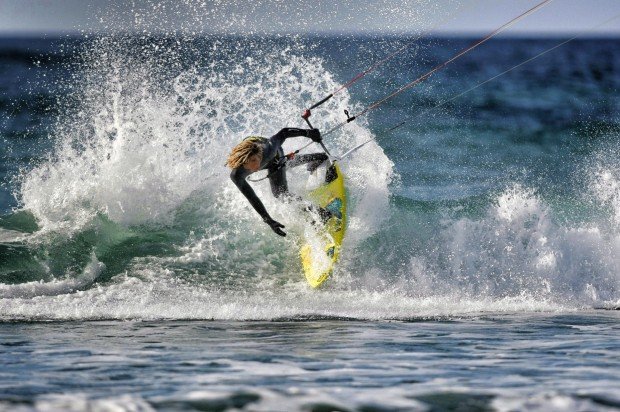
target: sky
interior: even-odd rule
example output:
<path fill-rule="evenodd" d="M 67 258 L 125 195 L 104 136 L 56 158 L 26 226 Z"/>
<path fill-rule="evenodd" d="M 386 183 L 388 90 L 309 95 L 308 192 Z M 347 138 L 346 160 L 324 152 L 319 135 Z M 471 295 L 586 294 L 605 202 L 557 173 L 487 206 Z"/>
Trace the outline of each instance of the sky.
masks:
<path fill-rule="evenodd" d="M 192 33 L 375 33 L 428 32 L 434 34 L 472 34 L 487 33 L 537 4 L 540 0 L 306 0 L 39 0 L 0 0 L 0 35 L 41 35 L 48 36 L 86 32 L 145 32 L 154 33 L 182 31 Z M 620 18 L 600 27 L 594 27 L 620 13 L 620 0 L 554 0 L 536 13 L 520 21 L 504 33 L 509 36 L 582 34 L 591 35 L 620 36 Z"/>

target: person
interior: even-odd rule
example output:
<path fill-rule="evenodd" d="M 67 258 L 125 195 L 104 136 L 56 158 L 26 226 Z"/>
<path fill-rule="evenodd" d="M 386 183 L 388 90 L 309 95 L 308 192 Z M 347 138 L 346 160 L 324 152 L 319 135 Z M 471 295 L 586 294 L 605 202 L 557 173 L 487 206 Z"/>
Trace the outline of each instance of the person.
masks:
<path fill-rule="evenodd" d="M 318 168 L 328 157 L 325 153 L 315 153 L 295 156 L 290 160 L 284 154 L 282 145 L 286 139 L 293 137 L 304 136 L 317 143 L 322 141 L 321 135 L 318 129 L 284 128 L 268 139 L 257 136 L 249 136 L 233 148 L 227 159 L 227 166 L 231 168 L 230 178 L 266 223 L 277 235 L 286 236 L 283 225 L 272 218 L 246 179 L 251 174 L 261 170 L 267 170 L 272 194 L 279 199 L 290 199 L 294 197 L 289 193 L 286 177 L 286 167 L 293 167 L 303 164 L 308 164 L 307 168 L 311 173 Z"/>

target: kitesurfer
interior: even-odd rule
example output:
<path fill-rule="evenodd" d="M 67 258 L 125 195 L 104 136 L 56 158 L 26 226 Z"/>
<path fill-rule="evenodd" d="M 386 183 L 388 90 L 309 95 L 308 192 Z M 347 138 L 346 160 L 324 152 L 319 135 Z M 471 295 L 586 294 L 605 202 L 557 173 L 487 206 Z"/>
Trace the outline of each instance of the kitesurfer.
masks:
<path fill-rule="evenodd" d="M 285 226 L 271 218 L 263 204 L 245 178 L 251 174 L 260 170 L 267 170 L 272 193 L 275 197 L 280 199 L 292 197 L 289 191 L 286 176 L 286 168 L 308 163 L 307 169 L 311 172 L 317 169 L 328 157 L 325 153 L 316 153 L 293 156 L 285 156 L 281 146 L 287 138 L 302 136 L 310 138 L 314 142 L 319 143 L 323 140 L 318 129 L 284 128 L 268 139 L 263 137 L 255 136 L 248 137 L 234 147 L 228 157 L 227 164 L 232 170 L 230 176 L 232 180 L 254 208 L 275 233 L 281 236 L 287 236 L 283 230 Z"/>

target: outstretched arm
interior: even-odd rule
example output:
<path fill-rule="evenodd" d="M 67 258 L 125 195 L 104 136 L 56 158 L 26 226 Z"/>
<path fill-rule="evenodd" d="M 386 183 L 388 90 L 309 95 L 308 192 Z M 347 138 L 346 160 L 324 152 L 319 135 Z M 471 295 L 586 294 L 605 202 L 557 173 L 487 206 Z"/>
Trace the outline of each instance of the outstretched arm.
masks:
<path fill-rule="evenodd" d="M 303 136 L 311 138 L 313 141 L 317 142 L 321 141 L 320 132 L 316 129 L 285 128 L 284 128 L 269 139 L 281 146 L 287 138 L 294 137 Z"/>
<path fill-rule="evenodd" d="M 230 175 L 231 179 L 241 192 L 245 196 L 252 206 L 264 220 L 271 218 L 267 211 L 263 204 L 245 178 L 250 174 L 242 168 L 244 167 L 240 167 L 232 170 Z"/>
<path fill-rule="evenodd" d="M 245 178 L 250 174 L 242 167 L 231 170 L 231 179 L 241 192 L 245 196 L 252 206 L 262 218 L 264 222 L 268 224 L 275 233 L 281 236 L 286 236 L 286 233 L 282 230 L 285 226 L 276 221 L 271 218 L 263 204 Z"/>

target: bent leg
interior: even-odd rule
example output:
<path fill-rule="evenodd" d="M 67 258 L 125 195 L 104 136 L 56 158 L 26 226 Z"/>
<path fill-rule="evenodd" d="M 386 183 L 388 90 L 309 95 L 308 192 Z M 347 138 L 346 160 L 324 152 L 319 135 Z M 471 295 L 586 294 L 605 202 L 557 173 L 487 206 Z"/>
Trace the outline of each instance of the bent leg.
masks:
<path fill-rule="evenodd" d="M 270 184 L 273 195 L 278 198 L 282 197 L 284 195 L 290 196 L 286 176 L 286 168 L 280 167 L 277 165 L 268 168 Z M 307 168 L 311 173 L 318 168 L 329 157 L 324 153 L 314 153 L 310 154 L 300 155 L 285 163 L 287 168 L 292 168 L 304 164 L 308 164 Z"/>
<path fill-rule="evenodd" d="M 323 153 L 314 153 L 310 154 L 298 155 L 287 163 L 287 167 L 293 168 L 302 164 L 308 164 L 307 168 L 311 173 L 318 168 L 324 161 L 328 159 L 327 154 Z"/>
<path fill-rule="evenodd" d="M 288 190 L 288 186 L 286 176 L 286 168 L 279 168 L 275 166 L 268 169 L 270 185 L 273 195 L 280 200 L 296 201 L 301 203 L 301 209 L 310 212 L 316 212 L 324 223 L 332 216 L 331 212 L 317 205 L 311 203 L 298 196 L 291 194 Z M 303 164 L 308 164 L 308 169 L 311 173 L 322 164 L 329 157 L 324 153 L 315 153 L 297 156 L 292 160 L 287 163 L 287 167 L 294 167 Z"/>

